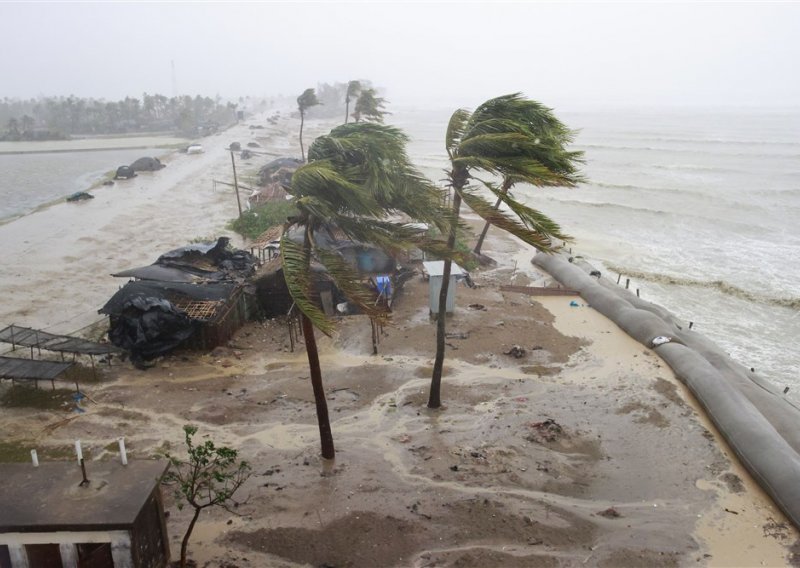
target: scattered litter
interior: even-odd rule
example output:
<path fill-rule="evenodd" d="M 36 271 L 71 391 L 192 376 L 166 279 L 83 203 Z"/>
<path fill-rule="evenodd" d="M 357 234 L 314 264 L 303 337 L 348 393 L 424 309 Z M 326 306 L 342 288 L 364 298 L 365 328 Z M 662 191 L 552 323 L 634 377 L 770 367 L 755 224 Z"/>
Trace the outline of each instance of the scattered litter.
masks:
<path fill-rule="evenodd" d="M 79 191 L 72 194 L 65 199 L 69 202 L 74 202 L 92 199 L 95 197 L 88 193 L 83 191 Z"/>
<path fill-rule="evenodd" d="M 549 418 L 544 421 L 533 423 L 529 423 L 527 426 L 535 431 L 525 437 L 525 439 L 532 442 L 541 443 L 542 441 L 549 442 L 554 442 L 560 438 L 564 433 L 563 428 L 554 420 Z"/>
<path fill-rule="evenodd" d="M 580 305 L 577 301 L 573 300 L 570 302 L 570 306 L 573 307 L 580 307 Z"/>
<path fill-rule="evenodd" d="M 526 354 L 526 350 L 522 347 L 518 345 L 513 345 L 510 350 L 503 354 L 508 355 L 518 359 L 524 357 Z"/>
<path fill-rule="evenodd" d="M 653 338 L 651 344 L 652 342 L 653 347 L 661 345 L 672 341 L 672 338 L 665 336 L 658 336 L 654 338 Z"/>
<path fill-rule="evenodd" d="M 448 339 L 468 339 L 469 335 L 467 332 L 449 332 L 451 333 L 446 333 L 445 336 Z"/>
<path fill-rule="evenodd" d="M 483 305 L 478 303 L 472 303 L 474 304 L 469 304 L 468 308 L 470 309 L 477 310 L 481 310 L 486 311 L 487 308 Z"/>

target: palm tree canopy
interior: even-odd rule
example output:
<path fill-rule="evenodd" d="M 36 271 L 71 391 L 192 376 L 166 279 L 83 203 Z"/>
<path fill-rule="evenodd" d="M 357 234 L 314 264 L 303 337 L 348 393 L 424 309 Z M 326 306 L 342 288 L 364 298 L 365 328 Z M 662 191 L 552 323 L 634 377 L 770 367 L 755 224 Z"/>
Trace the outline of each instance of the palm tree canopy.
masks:
<path fill-rule="evenodd" d="M 558 186 L 573 187 L 584 180 L 578 168 L 583 161 L 582 152 L 568 150 L 566 146 L 574 140 L 575 133 L 558 120 L 548 108 L 517 93 L 491 99 L 478 107 L 472 114 L 461 108 L 452 115 L 446 133 L 446 147 L 453 168 L 448 172 L 451 185 L 459 191 L 466 204 L 487 221 L 513 234 L 539 250 L 549 250 L 552 237 L 568 240 L 569 236 L 563 233 L 558 225 L 542 213 L 515 200 L 511 194 L 498 188 L 493 184 L 475 177 L 478 171 L 502 177 L 507 181 L 506 189 L 515 183 L 522 182 L 537 186 Z M 510 214 L 498 210 L 472 188 L 468 186 L 470 179 L 477 179 L 510 209 Z"/>
<path fill-rule="evenodd" d="M 346 101 L 350 102 L 349 101 L 356 97 L 361 90 L 361 85 L 360 81 L 356 80 L 352 80 L 348 82 L 346 93 Z"/>
<path fill-rule="evenodd" d="M 315 92 L 314 88 L 307 88 L 297 99 L 298 108 L 302 114 L 310 107 L 322 104 L 318 99 Z"/>
<path fill-rule="evenodd" d="M 413 168 L 405 150 L 407 137 L 397 128 L 377 124 L 362 123 L 337 126 L 328 135 L 317 138 L 309 149 L 310 162 L 293 173 L 291 187 L 285 188 L 292 196 L 299 213 L 288 224 L 304 228 L 303 245 L 289 238 L 286 230 L 281 241 L 282 261 L 287 284 L 297 306 L 319 330 L 328 335 L 333 331 L 333 322 L 319 308 L 319 277 L 311 269 L 312 260 L 322 266 L 326 275 L 362 312 L 374 317 L 385 319 L 388 315 L 384 309 L 374 304 L 374 294 L 362 284 L 362 277 L 335 251 L 318 245 L 315 235 L 324 232 L 340 234 L 356 242 L 370 243 L 392 254 L 415 247 L 445 257 L 449 252 L 444 242 L 430 239 L 423 229 L 411 223 L 388 220 L 391 213 L 405 214 L 413 220 L 435 223 L 443 232 L 449 229 L 447 212 L 442 208 L 440 191 Z"/>
<path fill-rule="evenodd" d="M 463 110 L 456 111 L 451 122 L 455 121 L 448 130 L 447 149 L 456 163 L 470 169 L 478 169 L 512 178 L 516 182 L 523 182 L 538 186 L 555 186 L 574 187 L 585 180 L 579 172 L 579 167 L 583 162 L 583 152 L 567 150 L 567 145 L 574 141 L 575 133 L 558 120 L 549 108 L 518 93 L 493 98 L 478 107 L 471 115 Z"/>
<path fill-rule="evenodd" d="M 416 220 L 436 225 L 441 230 L 445 229 L 442 222 L 447 213 L 442 204 L 444 195 L 442 190 L 435 187 L 413 167 L 405 149 L 409 137 L 395 127 L 373 123 L 354 123 L 336 127 L 327 135 L 318 137 L 309 149 L 310 161 L 327 160 L 338 170 L 345 173 L 347 179 L 366 188 L 371 194 L 376 203 L 384 209 L 384 215 L 401 213 Z"/>

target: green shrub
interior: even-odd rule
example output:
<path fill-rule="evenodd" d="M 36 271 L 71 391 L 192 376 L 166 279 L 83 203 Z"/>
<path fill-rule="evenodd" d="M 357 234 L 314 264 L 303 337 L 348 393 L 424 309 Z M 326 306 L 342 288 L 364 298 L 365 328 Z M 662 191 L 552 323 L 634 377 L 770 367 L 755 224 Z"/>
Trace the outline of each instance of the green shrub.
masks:
<path fill-rule="evenodd" d="M 228 229 L 232 230 L 247 238 L 254 239 L 271 227 L 277 225 L 282 224 L 286 221 L 287 217 L 292 216 L 297 214 L 297 210 L 291 202 L 282 200 L 280 201 L 271 201 L 243 213 L 241 217 L 233 220 L 228 223 Z"/>

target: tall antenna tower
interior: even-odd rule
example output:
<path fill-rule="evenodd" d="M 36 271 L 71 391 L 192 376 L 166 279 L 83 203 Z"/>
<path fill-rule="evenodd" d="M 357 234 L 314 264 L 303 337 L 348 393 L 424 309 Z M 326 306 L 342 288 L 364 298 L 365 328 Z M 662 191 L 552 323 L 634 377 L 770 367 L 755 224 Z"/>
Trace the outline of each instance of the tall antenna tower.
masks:
<path fill-rule="evenodd" d="M 177 97 L 178 94 L 177 89 L 177 81 L 174 60 L 171 60 L 171 78 L 172 94 L 172 98 Z"/>

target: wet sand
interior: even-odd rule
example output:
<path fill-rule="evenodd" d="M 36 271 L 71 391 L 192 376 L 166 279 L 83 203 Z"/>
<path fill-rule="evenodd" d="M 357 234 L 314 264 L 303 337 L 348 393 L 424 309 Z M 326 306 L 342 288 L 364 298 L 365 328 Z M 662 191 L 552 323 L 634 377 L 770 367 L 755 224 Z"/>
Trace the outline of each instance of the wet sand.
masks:
<path fill-rule="evenodd" d="M 125 435 L 131 459 L 151 457 L 165 448 L 180 450 L 182 424 L 193 423 L 216 442 L 235 447 L 255 468 L 234 514 L 219 510 L 202 515 L 189 549 L 200 566 L 528 566 L 537 565 L 644 566 L 781 566 L 798 561 L 798 534 L 739 465 L 691 397 L 656 354 L 633 340 L 581 300 L 568 297 L 532 297 L 500 290 L 501 284 L 541 285 L 551 279 L 530 265 L 531 250 L 491 232 L 485 251 L 501 262 L 497 268 L 473 273 L 477 288 L 457 287 L 457 308 L 450 321 L 442 410 L 426 409 L 436 330 L 427 313 L 427 283 L 418 275 L 407 283 L 396 303 L 393 325 L 386 328 L 376 357 L 372 355 L 369 322 L 359 317 L 345 318 L 335 338 L 319 338 L 337 456 L 335 462 L 322 461 L 305 352 L 290 352 L 286 328 L 278 321 L 247 324 L 228 345 L 209 354 L 175 353 L 144 373 L 123 362 L 101 370 L 101 381 L 86 386 L 85 414 L 4 407 L 0 419 L 1 441 L 39 448 L 41 456 L 81 438 L 90 459 L 114 459 L 114 439 Z M 99 191 L 76 226 L 74 210 L 63 204 L 0 227 L 4 258 L 13 259 L 12 270 L 2 277 L 3 321 L 69 331 L 79 328 L 120 283 L 106 274 L 153 261 L 158 254 L 195 236 L 216 233 L 237 210 L 230 192 L 211 192 L 211 179 L 224 179 L 231 160 L 224 147 L 250 133 L 231 131 L 206 141 L 204 156 L 177 156 L 166 170 Z M 173 557 L 190 517 L 166 496 Z M 266 151 L 292 150 L 291 123 L 280 123 Z M 508 354 L 515 344 L 525 350 L 519 359 Z"/>

